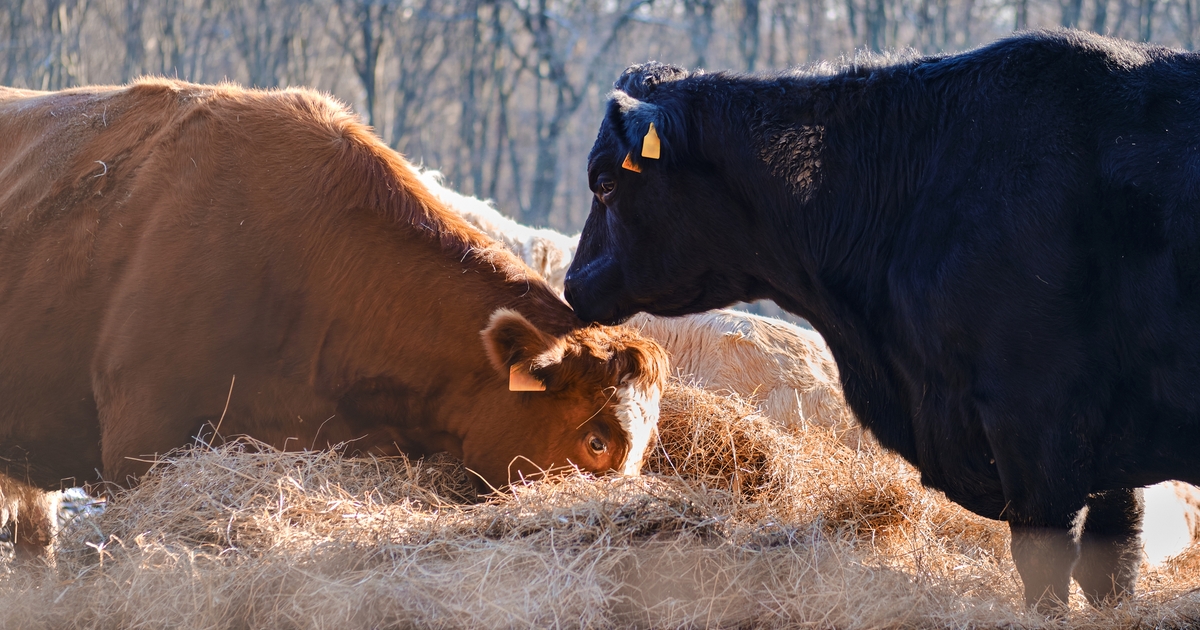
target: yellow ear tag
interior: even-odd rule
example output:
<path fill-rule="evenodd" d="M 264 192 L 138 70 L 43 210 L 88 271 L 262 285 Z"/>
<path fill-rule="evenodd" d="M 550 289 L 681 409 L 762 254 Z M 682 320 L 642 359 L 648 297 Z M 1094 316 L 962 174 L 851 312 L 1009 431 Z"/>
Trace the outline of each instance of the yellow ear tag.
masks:
<path fill-rule="evenodd" d="M 627 154 L 623 163 L 622 162 L 622 167 L 626 169 L 637 173 L 641 173 L 641 168 L 635 164 L 631 160 L 631 154 Z"/>
<path fill-rule="evenodd" d="M 519 365 L 511 365 L 510 370 L 509 391 L 521 392 L 542 391 L 546 390 L 544 383 L 535 377 Z"/>
<path fill-rule="evenodd" d="M 659 159 L 661 154 L 661 145 L 660 140 L 653 123 L 650 123 L 649 129 L 643 140 L 643 146 L 641 156 L 652 159 Z"/>

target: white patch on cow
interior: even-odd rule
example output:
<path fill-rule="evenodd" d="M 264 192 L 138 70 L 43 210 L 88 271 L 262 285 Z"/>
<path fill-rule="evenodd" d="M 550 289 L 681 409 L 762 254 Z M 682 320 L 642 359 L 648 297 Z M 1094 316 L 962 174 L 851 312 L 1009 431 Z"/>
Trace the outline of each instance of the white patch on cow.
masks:
<path fill-rule="evenodd" d="M 621 473 L 628 475 L 638 475 L 646 455 L 650 447 L 650 442 L 656 437 L 659 414 L 659 407 L 661 392 L 657 385 L 645 391 L 630 384 L 617 389 L 615 411 L 629 442 L 629 450 Z"/>
<path fill-rule="evenodd" d="M 1196 523 L 1198 491 L 1195 487 L 1179 482 L 1164 482 L 1146 488 L 1144 492 L 1145 508 L 1143 523 L 1143 547 L 1147 562 L 1152 567 L 1161 566 L 1166 560 L 1184 552 L 1196 539 Z"/>

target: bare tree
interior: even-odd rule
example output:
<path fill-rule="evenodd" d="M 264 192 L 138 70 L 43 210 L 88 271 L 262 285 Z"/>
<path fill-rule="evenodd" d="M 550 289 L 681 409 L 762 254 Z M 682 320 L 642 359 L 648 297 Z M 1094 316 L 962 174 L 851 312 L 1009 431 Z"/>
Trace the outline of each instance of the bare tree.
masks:
<path fill-rule="evenodd" d="M 742 14 L 738 24 L 738 46 L 745 68 L 749 71 L 755 71 L 760 45 L 760 9 L 759 0 L 739 0 Z"/>
<path fill-rule="evenodd" d="M 260 87 L 277 87 L 285 77 L 293 38 L 296 34 L 303 7 L 284 1 L 260 0 L 227 0 L 226 7 L 230 29 L 237 49 L 246 66 L 249 84 Z"/>
<path fill-rule="evenodd" d="M 143 19 L 146 9 L 144 0 L 125 0 L 122 16 L 125 30 L 124 36 L 125 52 L 124 61 L 122 69 L 122 81 L 129 81 L 144 71 L 145 45 L 146 41 L 142 32 Z"/>
<path fill-rule="evenodd" d="M 1065 27 L 1074 28 L 1079 25 L 1082 17 L 1083 4 L 1083 0 L 1063 0 L 1061 4 L 1061 15 L 1060 24 Z"/>
<path fill-rule="evenodd" d="M 380 57 L 389 24 L 398 6 L 390 0 L 334 0 L 340 20 L 339 28 L 334 29 L 335 37 L 350 60 L 365 93 L 366 118 L 369 125 L 377 128 L 377 99 L 379 84 Z"/>
<path fill-rule="evenodd" d="M 604 27 L 592 22 L 593 33 L 598 32 L 599 45 L 583 55 L 577 55 L 583 31 L 582 24 L 599 16 L 581 11 L 587 6 L 584 2 L 568 0 L 562 7 L 552 7 L 549 0 L 511 1 L 531 42 L 528 52 L 521 58 L 522 68 L 536 76 L 537 84 L 534 93 L 534 115 L 536 122 L 536 159 L 529 205 L 521 218 L 533 225 L 547 225 L 557 189 L 560 140 L 569 118 L 579 107 L 588 87 L 594 83 L 598 71 L 608 63 L 608 56 L 636 12 L 653 0 L 620 0 Z M 583 13 L 572 20 L 567 12 Z M 572 74 L 570 66 L 578 66 L 580 70 Z"/>
<path fill-rule="evenodd" d="M 482 145 L 487 133 L 480 133 L 487 125 L 485 113 L 480 106 L 480 94 L 487 79 L 486 64 L 495 53 L 494 49 L 485 38 L 487 27 L 484 15 L 489 8 L 494 10 L 495 5 L 486 8 L 484 0 L 466 0 L 466 14 L 469 20 L 468 51 L 459 61 L 463 78 L 461 89 L 462 93 L 459 127 L 460 158 L 452 165 L 451 177 L 454 182 L 461 182 L 469 170 L 470 192 L 477 194 L 483 190 L 483 156 Z M 485 46 L 492 48 L 491 55 L 484 51 Z"/>
<path fill-rule="evenodd" d="M 40 46 L 33 46 L 39 55 L 33 70 L 33 86 L 49 90 L 60 89 L 77 85 L 83 78 L 84 67 L 82 62 L 79 39 L 82 24 L 88 9 L 88 0 L 46 0 L 44 7 L 44 20 L 40 26 L 44 35 L 40 40 Z"/>
<path fill-rule="evenodd" d="M 713 22 L 716 5 L 715 0 L 682 0 L 691 48 L 695 58 L 694 66 L 703 68 L 706 64 L 706 56 L 713 34 Z"/>
<path fill-rule="evenodd" d="M 25 0 L 9 0 L 5 11 L 6 23 L 6 30 L 4 40 L 4 53 L 5 65 L 3 77 L 4 85 L 13 85 L 23 67 L 27 67 L 28 45 L 24 39 L 26 32 Z"/>
<path fill-rule="evenodd" d="M 886 13 L 885 0 L 866 0 L 864 15 L 865 44 L 872 50 L 883 50 L 886 45 L 887 19 Z"/>
<path fill-rule="evenodd" d="M 1141 41 L 1146 42 L 1151 41 L 1153 30 L 1153 21 L 1156 4 L 1156 0 L 1140 0 L 1138 7 L 1138 35 Z"/>
<path fill-rule="evenodd" d="M 1108 0 L 1095 0 L 1094 5 L 1094 12 L 1091 30 L 1098 33 L 1105 33 L 1106 24 L 1107 22 Z M 1192 0 L 1185 0 L 1189 2 Z"/>
<path fill-rule="evenodd" d="M 392 74 L 394 78 L 387 84 L 394 101 L 390 138 L 392 146 L 399 148 L 405 146 L 409 138 L 411 124 L 415 122 L 423 104 L 429 100 L 435 77 L 453 50 L 444 40 L 448 27 L 466 16 L 455 13 L 451 5 L 444 14 L 440 0 L 416 0 L 413 5 L 404 7 L 391 23 L 393 50 L 396 67 Z M 473 53 L 478 53 L 478 42 L 472 40 Z M 475 23 L 473 15 L 466 19 Z"/>
<path fill-rule="evenodd" d="M 1183 46 L 1189 50 L 1195 49 L 1197 27 L 1200 27 L 1200 4 L 1197 0 L 1181 0 L 1183 15 L 1182 23 L 1180 26 Z"/>
<path fill-rule="evenodd" d="M 499 207 L 535 224 L 575 229 L 589 195 L 582 181 L 583 162 L 613 78 L 626 64 L 655 59 L 688 65 L 757 70 L 852 53 L 857 49 L 915 48 L 929 52 L 965 48 L 1021 28 L 1067 25 L 1189 48 L 1200 44 L 1200 0 L 603 0 L 0 0 L 0 79 L 10 85 L 54 90 L 84 82 L 119 82 L 149 71 L 201 82 L 227 79 L 252 86 L 311 85 L 353 104 L 389 143 L 415 159 L 450 174 L 452 183 L 476 195 L 495 198 Z"/>

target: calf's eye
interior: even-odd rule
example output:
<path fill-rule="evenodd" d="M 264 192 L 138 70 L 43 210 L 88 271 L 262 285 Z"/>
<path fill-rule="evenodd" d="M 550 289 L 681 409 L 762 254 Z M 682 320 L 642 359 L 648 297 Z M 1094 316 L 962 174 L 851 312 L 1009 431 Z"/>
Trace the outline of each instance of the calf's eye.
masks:
<path fill-rule="evenodd" d="M 592 435 L 589 440 L 589 447 L 595 455 L 603 454 L 607 449 L 607 445 L 603 439 L 596 435 Z"/>

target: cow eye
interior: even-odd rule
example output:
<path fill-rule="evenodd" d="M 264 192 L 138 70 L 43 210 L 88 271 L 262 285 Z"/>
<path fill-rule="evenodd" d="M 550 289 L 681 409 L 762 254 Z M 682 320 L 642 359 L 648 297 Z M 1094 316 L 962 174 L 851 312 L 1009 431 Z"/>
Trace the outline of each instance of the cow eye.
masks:
<path fill-rule="evenodd" d="M 603 201 L 615 191 L 616 187 L 616 182 L 610 178 L 602 176 L 596 181 L 596 195 Z"/>
<path fill-rule="evenodd" d="M 603 439 L 598 436 L 593 434 L 590 437 L 588 445 L 594 455 L 599 455 L 604 453 L 607 449 L 607 445 Z"/>

